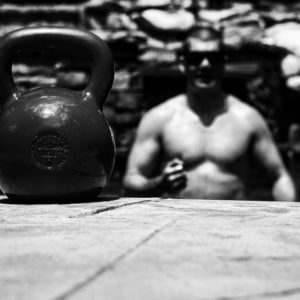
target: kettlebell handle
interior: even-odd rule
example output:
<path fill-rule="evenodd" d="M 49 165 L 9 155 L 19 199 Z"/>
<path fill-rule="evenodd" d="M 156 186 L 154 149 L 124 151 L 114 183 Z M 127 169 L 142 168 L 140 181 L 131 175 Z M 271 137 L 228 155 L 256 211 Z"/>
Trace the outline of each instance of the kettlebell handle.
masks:
<path fill-rule="evenodd" d="M 112 55 L 109 48 L 105 42 L 93 33 L 83 30 L 71 28 L 49 27 L 29 27 L 15 30 L 3 36 L 0 40 L 0 103 L 3 104 L 13 95 L 17 97 L 20 92 L 17 88 L 14 82 L 12 72 L 12 64 L 14 55 L 18 50 L 26 48 L 40 48 L 53 47 L 62 48 L 77 49 L 80 51 L 86 51 L 91 57 L 91 76 L 88 85 L 83 91 L 83 99 L 87 100 L 94 96 L 101 110 L 105 101 L 109 93 L 113 83 L 114 75 L 114 64 Z"/>

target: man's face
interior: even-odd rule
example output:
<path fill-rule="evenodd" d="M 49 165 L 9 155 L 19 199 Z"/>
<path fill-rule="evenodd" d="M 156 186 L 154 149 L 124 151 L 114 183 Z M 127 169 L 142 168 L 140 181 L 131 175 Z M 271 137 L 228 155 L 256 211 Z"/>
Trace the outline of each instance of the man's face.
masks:
<path fill-rule="evenodd" d="M 190 85 L 195 88 L 203 90 L 217 90 L 221 87 L 221 83 L 223 75 L 224 59 L 223 52 L 222 54 L 220 41 L 216 39 L 212 40 L 206 41 L 196 38 L 190 38 L 188 41 L 188 47 L 189 51 L 185 54 L 185 67 L 186 71 L 187 79 Z"/>

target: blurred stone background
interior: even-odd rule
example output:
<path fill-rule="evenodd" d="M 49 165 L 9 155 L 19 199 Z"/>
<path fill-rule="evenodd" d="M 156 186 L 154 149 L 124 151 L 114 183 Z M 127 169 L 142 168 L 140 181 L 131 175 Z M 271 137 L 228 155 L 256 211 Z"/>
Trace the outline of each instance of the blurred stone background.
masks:
<path fill-rule="evenodd" d="M 227 56 L 224 89 L 256 107 L 265 117 L 271 129 L 274 138 L 288 166 L 292 171 L 300 149 L 299 145 L 300 65 L 300 3 L 296 1 L 274 1 L 168 0 L 51 0 L 2 0 L 0 6 L 0 36 L 19 27 L 49 25 L 82 28 L 89 30 L 105 40 L 111 49 L 115 60 L 116 73 L 113 88 L 106 102 L 104 111 L 115 134 L 117 149 L 116 165 L 111 182 L 120 183 L 123 175 L 128 153 L 134 138 L 138 122 L 145 111 L 169 97 L 184 91 L 185 81 L 178 68 L 176 57 L 176 51 L 181 45 L 187 32 L 199 21 L 208 21 L 223 28 Z M 89 79 L 89 62 L 79 53 L 62 45 L 62 49 L 48 51 L 44 49 L 27 49 L 17 54 L 13 66 L 13 74 L 18 87 L 24 90 L 43 85 L 54 85 L 79 90 L 85 87 Z"/>

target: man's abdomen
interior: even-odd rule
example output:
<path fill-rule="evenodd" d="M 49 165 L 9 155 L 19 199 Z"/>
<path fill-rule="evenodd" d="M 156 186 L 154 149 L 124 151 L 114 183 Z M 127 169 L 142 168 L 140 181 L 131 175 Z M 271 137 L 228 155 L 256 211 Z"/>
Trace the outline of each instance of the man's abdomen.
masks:
<path fill-rule="evenodd" d="M 239 175 L 239 174 L 232 172 L 234 171 L 227 170 L 210 161 L 207 161 L 194 168 L 186 171 L 187 179 L 188 177 L 187 187 L 179 193 L 177 195 L 173 195 L 173 197 L 183 198 L 212 199 L 236 200 L 241 199 L 245 199 L 244 192 L 244 185 Z"/>

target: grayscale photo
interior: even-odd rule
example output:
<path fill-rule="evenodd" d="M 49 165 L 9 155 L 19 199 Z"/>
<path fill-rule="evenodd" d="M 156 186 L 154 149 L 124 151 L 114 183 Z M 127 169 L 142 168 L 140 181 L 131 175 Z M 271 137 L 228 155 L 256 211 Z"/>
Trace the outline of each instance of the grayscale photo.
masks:
<path fill-rule="evenodd" d="M 0 6 L 0 300 L 73 300 L 77 299 L 132 300 L 300 300 L 300 208 L 298 204 L 300 192 L 300 2 L 294 0 L 1 0 Z"/>

